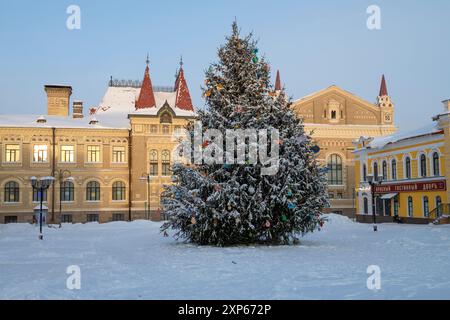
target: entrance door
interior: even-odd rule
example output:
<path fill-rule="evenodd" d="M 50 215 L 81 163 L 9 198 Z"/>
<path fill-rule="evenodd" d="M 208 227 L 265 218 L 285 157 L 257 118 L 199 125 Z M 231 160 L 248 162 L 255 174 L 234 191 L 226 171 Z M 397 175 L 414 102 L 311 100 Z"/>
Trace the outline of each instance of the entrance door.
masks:
<path fill-rule="evenodd" d="M 384 200 L 384 215 L 386 216 L 390 216 L 392 215 L 391 210 L 392 205 L 391 204 L 391 200 Z"/>

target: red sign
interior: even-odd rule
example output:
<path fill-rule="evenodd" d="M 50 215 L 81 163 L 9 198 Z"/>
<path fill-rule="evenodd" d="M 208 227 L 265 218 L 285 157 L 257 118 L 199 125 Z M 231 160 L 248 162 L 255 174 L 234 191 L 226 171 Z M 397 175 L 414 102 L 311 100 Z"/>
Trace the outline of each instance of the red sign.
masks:
<path fill-rule="evenodd" d="M 441 180 L 439 181 L 422 182 L 410 183 L 395 184 L 385 185 L 379 185 L 375 186 L 375 193 L 397 193 L 406 192 L 429 191 L 446 191 L 446 180 Z"/>

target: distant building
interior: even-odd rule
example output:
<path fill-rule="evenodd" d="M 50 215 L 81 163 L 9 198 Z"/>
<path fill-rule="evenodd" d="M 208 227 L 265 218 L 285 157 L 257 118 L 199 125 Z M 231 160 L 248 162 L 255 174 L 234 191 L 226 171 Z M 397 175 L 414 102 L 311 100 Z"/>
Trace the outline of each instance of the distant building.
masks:
<path fill-rule="evenodd" d="M 450 107 L 450 101 L 444 101 L 445 109 L 443 113 L 435 117 L 433 122 L 426 126 L 409 132 L 401 133 L 379 138 L 361 137 L 356 143 L 355 157 L 356 161 L 356 168 L 355 182 L 358 187 L 357 216 L 358 220 L 364 222 L 372 222 L 372 216 L 374 209 L 378 221 L 385 222 L 393 222 L 393 217 L 398 216 L 403 222 L 412 223 L 449 222 L 449 193 L 448 186 L 450 175 L 449 161 L 450 143 L 449 121 Z M 369 184 L 369 180 L 375 180 L 374 190 L 374 198 L 372 198 L 372 190 Z"/>
<path fill-rule="evenodd" d="M 44 196 L 46 207 L 48 211 L 47 221 L 51 223 L 124 220 L 151 217 L 159 220 L 160 196 L 163 184 L 171 181 L 170 167 L 172 162 L 171 154 L 176 142 L 172 138 L 173 132 L 181 129 L 196 116 L 181 63 L 174 87 L 157 88 L 152 86 L 148 60 L 143 81 L 116 81 L 112 79 L 100 105 L 89 109 L 89 116 L 84 116 L 82 101 L 73 101 L 72 115 L 70 115 L 71 86 L 55 85 L 45 85 L 48 100 L 47 115 L 0 115 L 0 222 L 32 222 L 35 208 L 39 199 L 37 192 L 33 192 L 30 180 L 32 176 L 55 176 L 56 181 Z M 140 178 L 150 174 L 150 185 Z"/>
<path fill-rule="evenodd" d="M 328 211 L 347 215 L 354 216 L 356 211 L 355 173 L 354 150 L 353 142 L 363 136 L 379 137 L 395 133 L 394 118 L 395 108 L 388 93 L 385 78 L 383 74 L 377 102 L 373 104 L 362 99 L 353 94 L 334 85 L 293 102 L 292 108 L 303 121 L 307 133 L 312 132 L 312 136 L 321 148 L 318 159 L 328 167 L 328 189 L 331 205 Z M 278 78 L 277 82 L 279 87 L 281 82 Z"/>

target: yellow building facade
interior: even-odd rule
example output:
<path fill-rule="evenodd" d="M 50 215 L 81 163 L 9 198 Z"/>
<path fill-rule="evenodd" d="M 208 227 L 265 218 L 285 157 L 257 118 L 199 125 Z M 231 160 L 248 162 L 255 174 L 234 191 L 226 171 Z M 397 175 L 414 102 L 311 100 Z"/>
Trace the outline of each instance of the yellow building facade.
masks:
<path fill-rule="evenodd" d="M 355 183 L 358 196 L 357 207 L 357 217 L 360 222 L 372 222 L 374 212 L 378 222 L 392 222 L 396 216 L 403 222 L 410 223 L 446 222 L 448 213 L 448 187 L 450 171 L 448 158 L 449 154 L 449 131 L 448 120 L 449 104 L 446 100 L 444 113 L 435 117 L 433 122 L 426 126 L 412 131 L 378 138 L 362 137 L 355 143 Z"/>
<path fill-rule="evenodd" d="M 98 106 L 89 109 L 89 116 L 84 116 L 82 101 L 73 101 L 72 112 L 70 109 L 71 86 L 53 85 L 44 86 L 47 97 L 47 115 L 0 115 L 0 223 L 33 222 L 40 205 L 40 194 L 32 188 L 31 177 L 53 176 L 55 181 L 43 196 L 46 219 L 48 223 L 130 220 L 142 218 L 160 219 L 160 196 L 164 184 L 171 183 L 172 152 L 178 142 L 172 136 L 196 117 L 181 64 L 174 87 L 152 87 L 148 61 L 143 81 L 123 81 L 111 80 L 102 101 Z"/>

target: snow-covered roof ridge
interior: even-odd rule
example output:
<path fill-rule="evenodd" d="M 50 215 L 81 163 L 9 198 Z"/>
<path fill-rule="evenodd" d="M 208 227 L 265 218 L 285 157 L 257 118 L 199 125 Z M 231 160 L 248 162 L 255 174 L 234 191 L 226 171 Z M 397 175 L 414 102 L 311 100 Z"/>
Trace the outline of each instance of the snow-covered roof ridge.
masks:
<path fill-rule="evenodd" d="M 368 145 L 369 148 L 375 148 L 379 149 L 385 147 L 386 145 L 395 143 L 409 139 L 415 138 L 423 136 L 436 134 L 442 132 L 442 129 L 439 128 L 437 123 L 433 122 L 429 124 L 420 128 L 403 132 L 398 132 L 394 134 L 388 136 L 378 137 L 374 138 Z"/>

